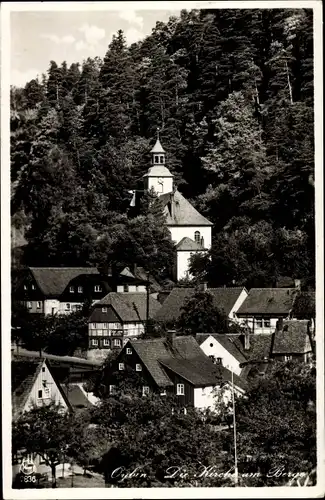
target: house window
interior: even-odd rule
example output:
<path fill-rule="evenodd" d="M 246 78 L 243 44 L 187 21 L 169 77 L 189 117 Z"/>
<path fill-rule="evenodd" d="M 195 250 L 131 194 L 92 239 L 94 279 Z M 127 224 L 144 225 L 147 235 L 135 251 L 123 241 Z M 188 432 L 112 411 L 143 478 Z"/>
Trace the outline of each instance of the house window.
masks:
<path fill-rule="evenodd" d="M 184 406 L 183 411 L 184 415 L 188 414 L 187 413 L 187 410 Z"/>
<path fill-rule="evenodd" d="M 126 354 L 131 355 L 132 353 L 132 349 L 130 348 L 126 348 Z"/>
<path fill-rule="evenodd" d="M 24 285 L 23 289 L 24 287 L 24 290 L 26 290 L 28 289 L 27 285 Z"/>
<path fill-rule="evenodd" d="M 69 311 L 71 310 L 71 305 L 72 304 L 68 303 L 66 305 L 66 310 Z"/>
<path fill-rule="evenodd" d="M 36 288 L 34 284 L 31 285 L 32 290 L 35 290 Z"/>
<path fill-rule="evenodd" d="M 222 364 L 222 358 L 221 357 L 217 357 L 217 362 L 218 364 Z"/>
<path fill-rule="evenodd" d="M 123 291 L 126 292 L 130 291 L 129 290 L 129 289 L 128 285 L 124 285 L 123 287 Z"/>
<path fill-rule="evenodd" d="M 142 389 L 142 393 L 143 397 L 144 395 L 148 395 L 149 393 L 149 386 L 143 386 Z"/>
<path fill-rule="evenodd" d="M 167 395 L 166 390 L 165 390 L 161 392 L 160 395 L 161 396 L 166 396 Z"/>
<path fill-rule="evenodd" d="M 72 293 L 74 293 L 74 287 L 72 286 L 69 287 L 69 292 Z"/>
<path fill-rule="evenodd" d="M 39 390 L 38 393 L 38 398 L 41 399 L 43 395 L 42 390 Z"/>
<path fill-rule="evenodd" d="M 184 395 L 185 393 L 185 389 L 184 384 L 177 384 L 177 395 Z"/>
<path fill-rule="evenodd" d="M 37 309 L 41 309 L 41 307 L 42 305 L 40 301 L 38 301 L 37 304 Z"/>
<path fill-rule="evenodd" d="M 263 322 L 262 318 L 255 318 L 255 322 L 257 327 L 260 328 L 264 327 L 263 326 Z"/>
<path fill-rule="evenodd" d="M 114 385 L 109 385 L 109 394 L 113 395 L 116 394 L 116 386 Z"/>
<path fill-rule="evenodd" d="M 271 319 L 264 319 L 264 327 L 269 328 L 270 328 L 271 325 L 270 320 Z"/>
<path fill-rule="evenodd" d="M 50 388 L 48 387 L 46 387 L 42 390 L 44 390 L 44 395 L 43 397 L 48 399 L 48 397 L 49 399 L 51 395 L 50 394 Z"/>
<path fill-rule="evenodd" d="M 45 372 L 45 367 L 43 365 L 42 369 L 42 372 Z"/>
<path fill-rule="evenodd" d="M 102 310 L 103 313 L 107 313 L 107 307 L 103 307 Z"/>
<path fill-rule="evenodd" d="M 137 372 L 142 371 L 142 367 L 141 364 L 136 364 L 136 371 L 139 371 Z"/>
<path fill-rule="evenodd" d="M 98 346 L 98 340 L 96 339 L 92 339 L 92 346 Z"/>
<path fill-rule="evenodd" d="M 292 360 L 292 356 L 290 355 L 286 356 L 284 356 L 284 360 L 287 361 L 288 361 Z"/>
<path fill-rule="evenodd" d="M 102 326 L 103 324 L 103 329 L 108 329 L 108 323 L 103 323 Z"/>
<path fill-rule="evenodd" d="M 202 395 L 205 395 L 206 393 L 206 389 L 204 388 L 202 388 Z"/>
<path fill-rule="evenodd" d="M 95 285 L 94 287 L 94 291 L 97 292 L 101 292 L 102 291 L 102 287 L 99 285 Z"/>
<path fill-rule="evenodd" d="M 80 311 L 82 309 L 82 305 L 81 304 L 77 304 L 75 307 L 77 311 Z"/>
<path fill-rule="evenodd" d="M 154 157 L 154 163 L 159 163 L 159 157 L 160 156 L 156 155 Z"/>
<path fill-rule="evenodd" d="M 114 346 L 117 347 L 121 347 L 121 340 L 119 339 L 114 339 Z"/>
<path fill-rule="evenodd" d="M 27 307 L 28 309 L 32 309 L 32 302 L 27 302 Z"/>
<path fill-rule="evenodd" d="M 124 367 L 125 369 L 124 363 L 119 363 L 119 369 L 120 371 L 124 370 Z"/>
<path fill-rule="evenodd" d="M 77 288 L 78 292 L 79 293 L 83 293 L 83 287 L 82 286 L 78 286 L 78 290 Z"/>
<path fill-rule="evenodd" d="M 200 232 L 199 231 L 195 231 L 194 235 L 194 239 L 196 243 L 200 244 L 201 238 Z"/>
<path fill-rule="evenodd" d="M 104 340 L 103 338 L 103 345 L 106 346 L 110 346 L 110 340 L 105 338 Z"/>

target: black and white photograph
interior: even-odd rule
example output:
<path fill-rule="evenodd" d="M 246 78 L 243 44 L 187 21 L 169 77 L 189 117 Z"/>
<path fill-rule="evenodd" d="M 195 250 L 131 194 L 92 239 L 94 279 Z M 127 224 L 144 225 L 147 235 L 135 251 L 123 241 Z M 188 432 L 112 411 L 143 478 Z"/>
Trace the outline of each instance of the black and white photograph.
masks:
<path fill-rule="evenodd" d="M 156 498 L 297 497 L 320 498 L 324 493 L 324 363 L 322 85 L 322 4 L 318 1 L 227 2 L 7 2 L 2 5 L 1 165 L 2 213 L 2 374 L 4 483 L 6 500 L 60 498 Z"/>

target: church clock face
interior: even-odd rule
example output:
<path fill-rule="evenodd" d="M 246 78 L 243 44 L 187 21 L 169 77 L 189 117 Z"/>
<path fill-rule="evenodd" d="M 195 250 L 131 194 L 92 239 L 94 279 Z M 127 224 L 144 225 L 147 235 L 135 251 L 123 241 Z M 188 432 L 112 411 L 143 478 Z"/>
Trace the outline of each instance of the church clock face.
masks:
<path fill-rule="evenodd" d="M 163 190 L 163 186 L 164 182 L 163 178 L 158 178 L 159 192 L 161 192 L 162 194 Z"/>

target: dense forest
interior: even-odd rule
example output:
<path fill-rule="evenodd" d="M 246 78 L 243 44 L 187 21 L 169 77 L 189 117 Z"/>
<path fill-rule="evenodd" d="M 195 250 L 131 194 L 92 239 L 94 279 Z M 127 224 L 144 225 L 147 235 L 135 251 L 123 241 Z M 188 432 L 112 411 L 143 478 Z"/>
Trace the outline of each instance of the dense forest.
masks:
<path fill-rule="evenodd" d="M 157 126 L 167 155 L 167 164 L 174 176 L 178 188 L 213 224 L 213 246 L 208 258 L 195 259 L 192 264 L 194 274 L 216 285 L 270 286 L 280 277 L 300 278 L 313 287 L 315 250 L 314 233 L 314 133 L 313 88 L 313 9 L 289 9 L 231 9 L 182 11 L 179 17 L 171 17 L 167 23 L 157 22 L 151 34 L 141 41 L 128 47 L 121 29 L 113 38 L 104 58 L 86 59 L 82 64 L 50 61 L 47 74 L 28 82 L 24 88 L 11 88 L 11 171 L 12 193 L 11 205 L 12 227 L 24 234 L 27 243 L 13 261 L 15 265 L 102 265 L 113 260 L 144 265 L 159 277 L 167 273 L 172 259 L 173 247 L 157 204 L 143 204 L 138 214 L 130 213 L 131 189 L 138 189 L 150 163 L 149 151 L 155 140 Z"/>

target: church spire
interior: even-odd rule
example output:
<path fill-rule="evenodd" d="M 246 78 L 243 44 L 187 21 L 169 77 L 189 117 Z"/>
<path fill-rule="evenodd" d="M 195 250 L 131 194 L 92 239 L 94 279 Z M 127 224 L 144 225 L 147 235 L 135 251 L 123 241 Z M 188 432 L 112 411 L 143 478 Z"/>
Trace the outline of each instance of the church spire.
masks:
<path fill-rule="evenodd" d="M 160 142 L 160 138 L 159 136 L 160 130 L 158 126 L 157 128 L 157 138 L 156 142 L 154 146 L 151 150 L 150 152 L 152 155 L 152 164 L 155 165 L 164 165 L 165 163 L 165 151 L 162 146 Z"/>

